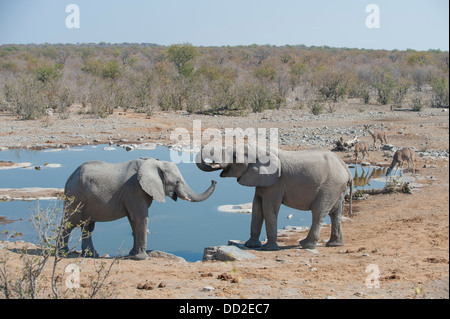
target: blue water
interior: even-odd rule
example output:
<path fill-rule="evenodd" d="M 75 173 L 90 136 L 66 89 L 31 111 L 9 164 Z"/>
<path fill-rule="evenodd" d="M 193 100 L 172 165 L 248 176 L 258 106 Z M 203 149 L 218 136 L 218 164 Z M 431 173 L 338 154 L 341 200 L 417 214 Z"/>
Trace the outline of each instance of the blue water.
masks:
<path fill-rule="evenodd" d="M 220 178 L 219 172 L 206 173 L 199 170 L 195 164 L 180 163 L 178 167 L 183 176 L 192 189 L 200 193 L 209 188 L 212 178 L 218 182 L 215 192 L 208 200 L 200 203 L 192 203 L 181 200 L 175 202 L 167 198 L 166 204 L 154 202 L 149 210 L 149 223 L 148 250 L 162 250 L 182 257 L 189 261 L 201 260 L 204 247 L 227 244 L 228 239 L 248 240 L 249 234 L 251 215 L 219 212 L 217 206 L 252 202 L 254 192 L 254 188 L 241 186 L 232 178 Z M 45 187 L 63 188 L 68 177 L 78 166 L 87 161 L 96 160 L 117 163 L 145 156 L 170 161 L 170 153 L 167 147 L 158 147 L 153 150 L 135 150 L 128 152 L 120 147 L 114 147 L 115 150 L 104 150 L 105 145 L 91 146 L 93 145 L 59 150 L 48 149 L 39 151 L 20 149 L 0 152 L 0 161 L 29 162 L 33 166 L 41 166 L 40 170 L 20 168 L 0 171 L 0 188 Z M 37 242 L 37 234 L 30 221 L 39 208 L 45 210 L 49 206 L 62 208 L 58 201 L 41 200 L 28 202 L 22 201 L 0 202 L 0 215 L 16 221 L 0 226 L 0 232 L 4 230 L 23 233 L 18 239 L 26 241 Z M 96 223 L 93 239 L 95 248 L 100 254 L 125 255 L 132 247 L 133 240 L 129 223 L 127 217 L 116 221 L 104 223 Z M 303 226 L 311 226 L 311 212 L 302 212 L 282 206 L 278 217 L 278 229 L 288 225 Z M 61 164 L 61 167 L 47 167 L 44 163 Z M 79 237 L 79 232 L 74 231 L 72 237 Z M 264 228 L 260 239 L 266 238 Z M 286 218 L 292 213 L 292 219 Z M 324 222 L 329 223 L 328 216 Z"/>

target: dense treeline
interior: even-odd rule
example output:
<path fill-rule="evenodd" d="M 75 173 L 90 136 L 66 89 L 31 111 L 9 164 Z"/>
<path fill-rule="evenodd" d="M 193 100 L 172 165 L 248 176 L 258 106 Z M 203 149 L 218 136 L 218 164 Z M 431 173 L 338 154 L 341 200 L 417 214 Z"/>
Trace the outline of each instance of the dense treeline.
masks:
<path fill-rule="evenodd" d="M 315 114 L 322 112 L 324 104 L 328 104 L 331 112 L 333 103 L 350 98 L 358 98 L 364 104 L 388 104 L 395 107 L 404 105 L 419 110 L 424 106 L 439 107 L 449 105 L 449 53 L 437 50 L 421 51 L 373 50 L 321 47 L 291 46 L 278 47 L 274 46 L 196 47 L 189 44 L 179 44 L 168 47 L 144 44 L 110 44 L 102 43 L 78 45 L 0 45 L 0 109 L 11 111 L 24 119 L 39 118 L 51 109 L 63 117 L 68 115 L 68 107 L 77 102 L 83 106 L 80 111 L 104 117 L 111 113 L 116 106 L 150 114 L 155 110 L 183 110 L 208 114 L 239 115 L 271 109 L 287 107 L 308 107 Z"/>

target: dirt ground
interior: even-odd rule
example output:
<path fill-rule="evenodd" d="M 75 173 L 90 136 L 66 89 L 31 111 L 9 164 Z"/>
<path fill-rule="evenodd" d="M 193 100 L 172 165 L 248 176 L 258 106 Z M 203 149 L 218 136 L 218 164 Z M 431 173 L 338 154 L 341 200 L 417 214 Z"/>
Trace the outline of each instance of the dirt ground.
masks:
<path fill-rule="evenodd" d="M 107 279 L 103 291 L 111 298 L 359 298 L 449 298 L 449 158 L 418 156 L 416 162 L 416 174 L 422 176 L 422 187 L 409 194 L 374 195 L 363 201 L 353 201 L 354 216 L 343 222 L 345 246 L 332 248 L 320 246 L 314 251 L 299 249 L 298 243 L 307 233 L 295 233 L 278 239 L 281 250 L 274 252 L 249 250 L 259 258 L 252 260 L 225 262 L 214 261 L 189 263 L 175 259 L 154 257 L 146 261 L 120 260 Z M 377 124 L 387 130 L 389 143 L 398 147 L 413 146 L 419 150 L 449 150 L 449 123 L 448 110 L 426 109 L 422 112 L 391 112 L 387 106 L 371 106 L 370 111 L 362 111 L 360 106 L 349 103 L 338 107 L 335 113 L 311 118 L 306 110 L 270 111 L 245 117 L 216 117 L 178 113 L 158 113 L 151 117 L 118 110 L 107 119 L 95 119 L 75 112 L 69 119 L 49 118 L 33 121 L 20 121 L 7 114 L 0 114 L 0 147 L 38 147 L 84 143 L 115 141 L 119 140 L 168 143 L 173 127 L 183 127 L 192 130 L 192 120 L 201 119 L 203 127 L 276 127 L 289 132 L 308 128 L 333 127 L 348 127 L 361 128 L 363 124 Z M 79 297 L 87 292 L 96 265 L 103 261 L 110 263 L 110 258 L 94 259 L 68 258 L 60 262 L 60 272 L 68 263 L 78 263 L 81 270 L 80 278 L 81 286 L 77 291 Z M 13 275 L 23 263 L 14 243 L 0 243 L 0 257 L 8 255 L 8 268 Z M 370 151 L 370 163 L 391 162 L 382 151 Z M 330 226 L 323 226 L 320 240 L 325 243 L 330 235 Z M 338 152 L 346 162 L 350 162 L 352 153 Z M 286 149 L 300 149 L 305 145 L 281 145 Z M 137 285 L 146 283 L 150 289 L 137 289 Z M 379 270 L 379 287 L 374 287 L 375 279 Z M 361 136 L 362 140 L 372 143 L 370 136 Z M 45 270 L 48 279 L 51 269 L 50 264 Z M 80 122 L 84 124 L 79 137 L 80 127 Z M 327 138 L 340 138 L 338 134 Z"/>

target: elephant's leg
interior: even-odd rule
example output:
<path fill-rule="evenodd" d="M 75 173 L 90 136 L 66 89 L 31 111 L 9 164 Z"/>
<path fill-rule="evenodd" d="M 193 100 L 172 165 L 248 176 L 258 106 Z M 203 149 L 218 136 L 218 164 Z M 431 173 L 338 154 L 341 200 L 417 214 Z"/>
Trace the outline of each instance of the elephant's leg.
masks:
<path fill-rule="evenodd" d="M 131 226 L 133 231 L 134 243 L 133 248 L 129 254 L 133 259 L 138 260 L 144 260 L 149 258 L 148 254 L 146 253 L 147 243 L 148 216 L 143 217 L 130 218 Z"/>
<path fill-rule="evenodd" d="M 263 200 L 263 213 L 265 222 L 267 239 L 267 243 L 263 245 L 262 249 L 268 251 L 275 251 L 280 249 L 277 243 L 277 222 L 279 210 L 281 205 L 281 201 Z"/>
<path fill-rule="evenodd" d="M 94 248 L 94 246 L 92 240 L 92 233 L 94 230 L 95 226 L 95 222 L 88 222 L 83 226 L 82 227 L 82 252 L 83 256 L 87 257 L 91 257 L 95 258 L 99 257 L 99 255 Z"/>
<path fill-rule="evenodd" d="M 250 238 L 245 244 L 246 247 L 253 248 L 257 248 L 261 247 L 261 243 L 259 239 L 264 219 L 262 205 L 262 201 L 261 197 L 255 194 L 253 201 L 252 209 L 251 226 L 250 233 Z"/>
<path fill-rule="evenodd" d="M 77 227 L 80 223 L 81 214 L 78 212 L 73 212 L 73 208 L 69 205 L 65 203 L 64 213 L 63 218 L 61 225 L 62 228 L 60 242 L 60 250 L 65 254 L 69 253 L 69 241 L 70 235 L 73 229 Z"/>
<path fill-rule="evenodd" d="M 322 197 L 324 196 L 320 196 L 316 199 L 311 208 L 312 214 L 312 224 L 309 232 L 306 238 L 300 241 L 301 246 L 306 249 L 313 249 L 315 248 L 320 236 L 320 229 L 323 221 L 326 216 L 330 211 L 332 207 L 330 207 L 327 200 Z"/>
<path fill-rule="evenodd" d="M 71 224 L 69 225 L 62 225 L 64 228 L 61 233 L 61 236 L 59 244 L 59 249 L 62 253 L 63 251 L 63 255 L 67 255 L 69 252 L 69 248 L 68 246 L 70 235 L 72 231 L 75 227 L 76 226 Z"/>
<path fill-rule="evenodd" d="M 331 219 L 331 235 L 330 239 L 325 246 L 331 247 L 340 246 L 344 245 L 342 228 L 341 226 L 344 207 L 344 195 L 341 195 L 335 205 L 331 210 L 329 215 Z"/>

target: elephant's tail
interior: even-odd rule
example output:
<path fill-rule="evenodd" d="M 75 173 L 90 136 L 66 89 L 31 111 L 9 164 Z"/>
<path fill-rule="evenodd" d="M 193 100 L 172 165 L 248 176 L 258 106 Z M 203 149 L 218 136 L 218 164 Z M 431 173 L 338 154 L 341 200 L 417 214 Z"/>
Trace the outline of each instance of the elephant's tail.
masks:
<path fill-rule="evenodd" d="M 352 208 L 353 186 L 353 179 L 351 175 L 350 176 L 349 182 L 348 182 L 350 187 L 349 198 L 349 216 L 352 217 L 353 217 Z"/>

